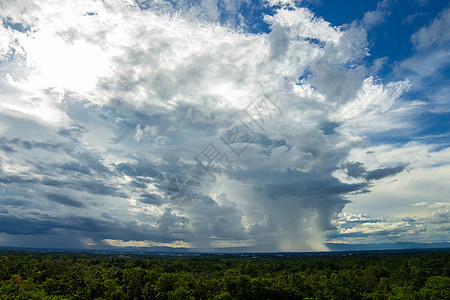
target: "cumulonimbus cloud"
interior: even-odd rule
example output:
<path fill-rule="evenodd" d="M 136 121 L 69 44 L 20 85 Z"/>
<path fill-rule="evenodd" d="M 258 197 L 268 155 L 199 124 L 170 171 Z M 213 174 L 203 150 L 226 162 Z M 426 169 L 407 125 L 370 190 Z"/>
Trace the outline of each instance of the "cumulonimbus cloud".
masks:
<path fill-rule="evenodd" d="M 384 85 L 367 75 L 363 59 L 368 53 L 365 30 L 355 25 L 345 29 L 334 27 L 305 8 L 276 4 L 271 15 L 261 17 L 269 32 L 250 33 L 242 27 L 210 22 L 220 19 L 209 5 L 206 20 L 192 10 L 158 5 L 146 7 L 141 3 L 115 0 L 111 2 L 77 1 L 76 5 L 67 2 L 43 1 L 31 7 L 10 3 L 0 9 L 3 19 L 1 44 L 0 121 L 1 126 L 0 175 L 3 197 L 22 199 L 15 204 L 10 200 L 1 216 L 11 224 L 27 221 L 30 231 L 17 232 L 12 225 L 2 230 L 10 235 L 71 231 L 79 237 L 94 240 L 149 240 L 167 243 L 182 241 L 203 249 L 221 245 L 262 245 L 260 249 L 291 251 L 325 249 L 323 241 L 324 232 L 334 228 L 332 221 L 348 202 L 347 196 L 364 191 L 371 181 L 402 172 L 403 166 L 366 172 L 354 163 L 349 174 L 367 174 L 360 183 L 343 183 L 333 173 L 344 168 L 351 149 L 364 143 L 354 122 L 370 114 L 374 121 L 389 110 L 408 85 L 404 80 Z M 203 197 L 194 205 L 186 208 L 174 205 L 166 196 L 167 184 L 172 177 L 181 172 L 192 172 L 202 179 Z M 211 169 L 214 179 L 199 166 L 197 159 L 211 142 L 230 160 L 226 168 Z M 238 121 L 249 131 L 241 144 L 223 142 L 223 134 L 234 128 Z M 51 220 L 51 228 L 41 227 L 44 220 Z M 259 111 L 249 111 L 254 103 L 259 103 Z"/>

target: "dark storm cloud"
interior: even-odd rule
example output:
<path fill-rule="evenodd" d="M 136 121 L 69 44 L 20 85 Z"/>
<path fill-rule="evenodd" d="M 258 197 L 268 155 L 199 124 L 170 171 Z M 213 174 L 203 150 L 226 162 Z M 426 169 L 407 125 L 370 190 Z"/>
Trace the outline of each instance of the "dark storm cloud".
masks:
<path fill-rule="evenodd" d="M 17 138 L 9 139 L 5 137 L 1 137 L 0 139 L 0 143 L 9 148 L 11 148 L 5 144 L 11 144 L 22 148 L 28 150 L 30 150 L 34 148 L 38 148 L 53 152 L 57 151 L 58 150 L 64 150 L 64 148 L 65 144 L 60 142 L 40 142 L 23 140 L 19 138 Z"/>
<path fill-rule="evenodd" d="M 6 145 L 1 145 L 0 148 L 0 150 L 2 150 L 7 153 L 11 153 L 18 152 L 11 147 Z"/>
<path fill-rule="evenodd" d="M 50 249 L 48 248 L 64 249 L 82 249 L 87 248 L 85 244 L 82 237 L 78 236 L 72 232 L 66 232 L 64 233 L 58 233 L 54 234 L 50 233 L 42 234 L 24 235 L 11 235 L 4 233 L 2 243 L 5 246 L 32 248 L 43 248 Z"/>
<path fill-rule="evenodd" d="M 182 233 L 186 231 L 188 222 L 189 222 L 189 219 L 185 217 L 175 215 L 169 208 L 165 209 L 163 214 L 157 219 L 157 229 L 163 232 L 178 233 Z"/>
<path fill-rule="evenodd" d="M 450 225 L 450 211 L 444 208 L 437 211 L 433 214 L 430 222 L 434 224 L 438 224 L 443 225 L 441 224 L 446 224 Z"/>
<path fill-rule="evenodd" d="M 142 203 L 154 205 L 161 205 L 163 201 L 160 196 L 152 194 L 146 193 L 139 195 L 139 199 Z"/>
<path fill-rule="evenodd" d="M 52 152 L 62 151 L 66 150 L 66 146 L 64 143 L 54 142 L 34 142 L 33 144 L 32 142 L 32 147 L 43 149 Z"/>
<path fill-rule="evenodd" d="M 39 234 L 48 233 L 55 230 L 61 229 L 80 230 L 80 231 L 97 232 L 107 230 L 108 226 L 97 220 L 90 218 L 69 216 L 68 218 L 58 217 L 52 217 L 48 215 L 35 213 L 29 216 L 0 215 L 0 222 L 2 225 L 2 231 L 12 235 L 33 234 Z"/>
<path fill-rule="evenodd" d="M 292 147 L 291 145 L 287 145 L 287 141 L 285 139 L 281 139 L 275 140 L 277 139 L 272 139 L 265 134 L 264 134 L 259 133 L 255 135 L 255 139 L 251 141 L 252 146 L 253 145 L 258 145 L 264 150 L 262 150 L 265 154 L 270 155 L 273 149 L 280 147 L 287 146 L 288 148 Z"/>
<path fill-rule="evenodd" d="M 48 233 L 54 229 L 58 227 L 59 224 L 53 220 L 45 219 L 47 220 L 42 220 L 31 218 L 26 218 L 10 215 L 0 214 L 0 221 L 2 233 L 3 232 L 14 235 L 31 234 L 41 234 Z"/>
<path fill-rule="evenodd" d="M 319 228 L 324 231 L 333 230 L 337 228 L 332 223 L 333 218 L 335 217 L 336 213 L 342 211 L 346 204 L 347 204 L 351 201 L 346 200 L 341 197 L 337 196 L 331 197 L 314 202 L 311 206 L 315 209 L 317 213 L 318 223 Z"/>
<path fill-rule="evenodd" d="M 0 183 L 8 184 L 27 183 L 34 183 L 39 181 L 35 179 L 27 179 L 22 176 L 12 175 L 13 176 L 9 175 L 7 176 L 3 174 L 0 174 Z"/>
<path fill-rule="evenodd" d="M 366 180 L 378 180 L 387 177 L 395 175 L 405 170 L 406 166 L 407 165 L 398 165 L 400 166 L 392 167 L 382 168 L 371 171 L 368 172 L 366 176 Z"/>
<path fill-rule="evenodd" d="M 77 168 L 76 164 L 80 165 L 81 169 L 85 171 L 85 168 L 89 168 L 90 172 L 94 172 L 102 176 L 108 176 L 112 175 L 112 172 L 101 162 L 102 158 L 102 157 L 95 153 L 91 153 L 87 151 L 83 151 L 85 152 L 71 154 L 73 155 L 72 156 L 77 162 L 74 167 Z M 79 164 L 83 164 L 82 166 Z"/>
<path fill-rule="evenodd" d="M 49 194 L 45 194 L 46 198 L 51 201 L 64 205 L 74 207 L 80 208 L 84 207 L 84 204 L 83 203 L 68 196 L 64 195 L 48 193 Z"/>
<path fill-rule="evenodd" d="M 131 185 L 136 188 L 145 189 L 147 186 L 148 181 L 145 181 L 141 179 L 137 180 L 134 180 L 130 182 L 130 186 Z"/>
<path fill-rule="evenodd" d="M 351 177 L 358 178 L 365 176 L 367 173 L 366 169 L 362 163 L 358 162 L 353 162 L 351 163 L 347 163 L 344 167 L 347 171 L 347 175 Z"/>
<path fill-rule="evenodd" d="M 29 208 L 34 206 L 34 204 L 32 200 L 19 196 L 15 196 L 13 197 L 3 197 L 0 201 L 1 204 L 15 207 L 24 207 Z"/>
<path fill-rule="evenodd" d="M 339 239 L 344 237 L 348 237 L 359 238 L 367 237 L 371 234 L 368 233 L 358 232 L 340 233 L 336 231 L 329 231 L 326 236 L 327 236 L 327 238 L 331 240 L 334 239 Z"/>
<path fill-rule="evenodd" d="M 329 121 L 327 120 L 322 120 L 318 125 L 318 129 L 319 129 L 323 131 L 325 135 L 330 135 L 335 134 L 337 129 L 342 125 L 342 123 Z"/>
<path fill-rule="evenodd" d="M 59 188 L 69 188 L 78 191 L 84 191 L 92 194 L 99 195 L 108 195 L 120 197 L 127 197 L 126 193 L 120 192 L 118 188 L 108 185 L 104 183 L 100 180 L 93 181 L 79 180 L 75 181 L 67 180 L 58 180 L 50 178 L 45 178 L 39 181 L 39 182 L 44 185 Z"/>
<path fill-rule="evenodd" d="M 75 182 L 72 184 L 67 185 L 71 187 L 76 190 L 82 190 L 92 194 L 103 195 L 108 195 L 126 198 L 127 194 L 123 192 L 121 192 L 118 188 L 114 187 L 111 186 L 100 181 L 78 181 L 80 182 Z"/>
<path fill-rule="evenodd" d="M 129 176 L 134 177 L 141 176 L 161 179 L 163 176 L 160 172 L 156 170 L 154 164 L 148 161 L 141 161 L 141 162 L 133 164 L 125 163 L 121 163 L 117 165 L 116 166 L 116 170 Z"/>
<path fill-rule="evenodd" d="M 66 162 L 68 163 L 64 163 L 58 166 L 56 166 L 66 172 L 71 172 L 80 173 L 86 175 L 90 175 L 91 173 L 91 168 L 87 166 L 79 164 L 80 163 L 74 162 Z"/>
<path fill-rule="evenodd" d="M 58 133 L 63 136 L 66 137 L 75 138 L 79 137 L 87 131 L 86 127 L 85 127 L 81 125 L 75 125 L 77 126 L 73 126 L 60 129 Z"/>
<path fill-rule="evenodd" d="M 21 216 L 0 214 L 0 224 L 2 224 L 2 232 L 12 235 L 24 235 L 47 234 L 54 233 L 62 230 L 68 232 L 72 232 L 97 239 L 118 239 L 126 241 L 133 240 L 142 240 L 155 239 L 164 242 L 172 242 L 183 237 L 187 234 L 187 227 L 188 219 L 173 214 L 170 210 L 166 210 L 164 214 L 158 218 L 156 226 L 140 225 L 134 221 L 126 221 L 115 219 L 96 218 L 71 215 L 65 216 L 51 216 L 38 213 L 34 213 L 27 216 Z"/>
<path fill-rule="evenodd" d="M 271 198 L 276 199 L 279 197 L 305 197 L 324 198 L 336 196 L 358 191 L 368 186 L 367 183 L 362 183 L 348 184 L 340 182 L 339 180 L 333 177 L 315 176 L 312 174 L 308 174 L 299 172 L 295 172 L 288 182 L 281 182 L 276 185 L 274 184 L 267 184 L 262 187 L 263 191 Z"/>
<path fill-rule="evenodd" d="M 191 218 L 191 223 L 194 229 L 194 234 L 196 237 L 199 246 L 207 246 L 201 243 L 207 241 L 206 237 L 213 236 L 224 239 L 243 239 L 247 238 L 242 222 L 243 212 L 234 206 L 220 205 L 215 201 L 209 197 L 203 195 L 196 204 L 189 208 L 189 214 Z"/>

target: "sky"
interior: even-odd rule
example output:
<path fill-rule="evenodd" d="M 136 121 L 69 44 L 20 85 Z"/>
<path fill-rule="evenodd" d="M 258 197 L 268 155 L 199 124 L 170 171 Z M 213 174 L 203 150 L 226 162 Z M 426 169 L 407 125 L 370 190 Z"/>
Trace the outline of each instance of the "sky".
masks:
<path fill-rule="evenodd" d="M 450 97 L 450 7 L 447 1 L 429 0 L 335 1 L 331 0 L 289 1 L 208 0 L 196 1 L 170 1 L 114 0 L 108 1 L 0 0 L 0 246 L 58 248 L 165 247 L 207 250 L 248 249 L 255 251 L 325 251 L 331 244 L 418 243 L 450 242 Z"/>

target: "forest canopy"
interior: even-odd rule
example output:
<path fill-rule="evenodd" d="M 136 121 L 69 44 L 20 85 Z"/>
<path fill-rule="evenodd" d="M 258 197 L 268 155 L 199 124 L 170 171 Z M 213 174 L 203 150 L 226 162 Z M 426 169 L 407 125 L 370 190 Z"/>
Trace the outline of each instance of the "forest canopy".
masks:
<path fill-rule="evenodd" d="M 252 255 L 248 254 L 224 255 L 144 255 L 130 254 L 126 256 L 115 253 L 101 254 L 89 253 L 53 252 L 49 253 L 35 252 L 30 253 L 7 251 L 0 252 L 0 299 L 450 299 L 450 252 L 444 250 L 432 252 L 380 252 L 340 253 Z"/>

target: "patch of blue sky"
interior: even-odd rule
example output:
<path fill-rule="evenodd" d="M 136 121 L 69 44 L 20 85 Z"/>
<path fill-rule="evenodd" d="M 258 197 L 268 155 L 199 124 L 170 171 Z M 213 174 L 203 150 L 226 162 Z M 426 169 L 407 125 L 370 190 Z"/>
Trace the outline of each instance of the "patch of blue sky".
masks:
<path fill-rule="evenodd" d="M 318 16 L 322 17 L 326 21 L 330 23 L 334 26 L 339 26 L 351 23 L 355 20 L 359 20 L 363 17 L 365 12 L 375 10 L 377 6 L 378 0 L 364 0 L 366 1 L 354 0 L 339 1 L 333 0 L 325 0 L 323 1 L 313 1 L 307 2 L 305 6 L 311 10 Z"/>
<path fill-rule="evenodd" d="M 419 142 L 423 144 L 435 145 L 441 149 L 446 148 L 450 146 L 450 113 L 434 113 L 425 111 L 414 117 L 412 121 L 414 123 L 413 127 L 401 128 L 394 128 L 390 130 L 381 132 L 372 132 L 364 134 L 366 139 L 370 140 L 371 144 L 374 145 L 396 144 L 403 145 L 413 141 Z"/>
<path fill-rule="evenodd" d="M 399 146 L 401 145 L 405 145 L 413 140 L 411 136 L 411 131 L 414 131 L 416 128 L 412 129 L 392 129 L 388 131 L 385 131 L 381 133 L 371 133 L 365 134 L 365 139 L 370 140 L 371 146 L 380 146 L 388 144 L 394 144 Z"/>
<path fill-rule="evenodd" d="M 30 30 L 31 29 L 29 26 L 25 26 L 25 25 L 19 22 L 15 22 L 10 19 L 12 18 L 7 17 L 2 20 L 3 24 L 5 27 L 9 27 L 14 30 L 16 30 L 20 32 L 26 32 Z"/>
<path fill-rule="evenodd" d="M 438 136 L 442 137 L 447 135 L 446 140 L 445 138 L 447 144 L 450 144 L 450 139 L 448 135 L 450 127 L 450 112 L 444 113 L 439 113 L 427 112 L 422 114 L 421 113 L 420 123 L 417 124 L 421 129 L 419 134 L 425 137 L 426 135 L 433 136 Z M 445 141 L 440 138 L 441 142 Z"/>
<path fill-rule="evenodd" d="M 444 8 L 448 6 L 448 2 L 436 0 L 428 1 L 419 1 L 410 0 L 406 1 L 387 1 L 387 7 L 383 16 L 384 20 L 375 26 L 367 29 L 370 56 L 366 57 L 367 64 L 371 64 L 377 59 L 387 57 L 388 61 L 379 72 L 379 76 L 386 81 L 390 80 L 389 75 L 398 62 L 403 60 L 413 55 L 415 51 L 413 43 L 411 41 L 411 35 L 424 26 L 429 24 Z M 374 0 L 369 1 L 347 0 L 344 5 L 342 1 L 331 1 L 311 2 L 308 6 L 316 15 L 331 23 L 334 26 L 344 26 L 355 21 L 362 22 L 365 12 L 376 10 L 378 1 Z"/>
<path fill-rule="evenodd" d="M 218 6 L 220 13 L 220 24 L 229 24 L 231 20 L 231 22 L 238 25 L 243 31 L 253 34 L 261 34 L 270 32 L 270 26 L 264 20 L 265 15 L 273 15 L 275 10 L 273 7 L 269 7 L 263 3 L 259 1 L 255 1 L 250 3 L 244 2 L 241 3 L 237 11 L 227 10 L 223 2 L 219 2 Z"/>
<path fill-rule="evenodd" d="M 134 0 L 141 10 L 146 10 L 156 8 L 160 10 L 164 7 L 168 7 L 175 11 L 183 13 L 195 11 L 195 10 L 206 17 L 209 21 L 216 22 L 222 25 L 232 27 L 248 33 L 255 34 L 270 33 L 270 26 L 264 20 L 264 15 L 273 15 L 277 7 L 269 7 L 265 1 L 238 1 L 232 2 L 228 1 L 217 1 L 217 19 L 211 19 L 211 16 L 207 16 L 208 6 L 205 1 L 197 0 L 186 0 L 178 1 L 168 0 L 164 1 L 146 0 Z"/>

